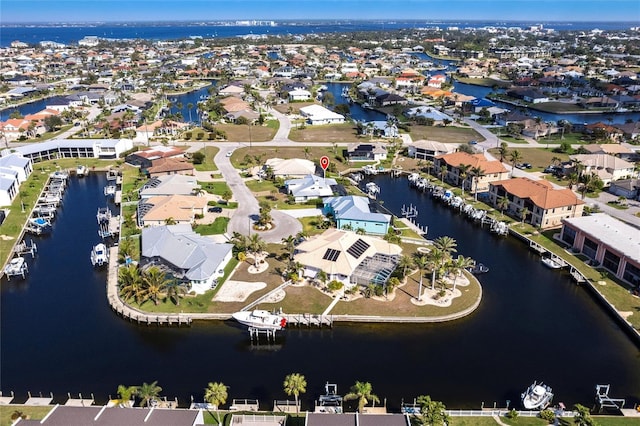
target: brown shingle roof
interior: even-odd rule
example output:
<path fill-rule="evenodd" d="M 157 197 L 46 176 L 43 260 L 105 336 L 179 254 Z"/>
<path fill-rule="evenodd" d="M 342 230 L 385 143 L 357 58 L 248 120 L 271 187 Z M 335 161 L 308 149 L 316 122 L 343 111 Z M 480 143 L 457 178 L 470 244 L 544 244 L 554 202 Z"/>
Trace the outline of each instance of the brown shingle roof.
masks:
<path fill-rule="evenodd" d="M 193 164 L 186 161 L 182 159 L 174 158 L 160 158 L 152 161 L 152 167 L 148 168 L 148 171 L 150 174 L 167 172 L 189 170 L 193 170 L 194 168 Z"/>

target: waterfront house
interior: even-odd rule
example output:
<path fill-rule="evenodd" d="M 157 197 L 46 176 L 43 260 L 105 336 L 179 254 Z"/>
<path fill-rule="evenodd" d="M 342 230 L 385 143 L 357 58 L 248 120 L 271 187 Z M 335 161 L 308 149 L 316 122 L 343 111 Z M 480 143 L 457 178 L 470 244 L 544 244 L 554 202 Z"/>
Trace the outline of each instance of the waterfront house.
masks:
<path fill-rule="evenodd" d="M 354 143 L 349 145 L 346 151 L 346 157 L 348 161 L 382 161 L 387 159 L 387 149 L 385 144 L 379 143 Z"/>
<path fill-rule="evenodd" d="M 305 426 L 411 426 L 412 422 L 408 414 L 379 414 L 367 413 L 363 414 L 357 413 L 343 413 L 339 414 L 329 413 L 320 413 L 306 412 Z"/>
<path fill-rule="evenodd" d="M 315 104 L 300 108 L 300 112 L 303 117 L 305 117 L 308 124 L 314 125 L 333 124 L 344 123 L 345 119 L 343 115 L 335 113 L 320 105 Z"/>
<path fill-rule="evenodd" d="M 461 185 L 463 179 L 465 189 L 476 192 L 486 192 L 489 188 L 490 182 L 500 181 L 509 177 L 509 172 L 500 161 L 494 160 L 489 160 L 482 154 L 469 154 L 465 152 L 455 152 L 448 154 L 440 155 L 434 158 L 434 174 L 439 177 L 444 167 L 446 169 L 445 180 L 457 186 Z M 471 169 L 477 168 L 482 171 L 481 175 L 477 177 L 472 177 Z M 465 177 L 461 175 L 462 166 L 469 166 Z"/>
<path fill-rule="evenodd" d="M 408 156 L 412 158 L 427 160 L 433 160 L 434 157 L 455 152 L 457 149 L 457 144 L 448 144 L 440 142 L 428 140 L 417 140 L 412 142 L 412 144 L 408 146 Z"/>
<path fill-rule="evenodd" d="M 155 407 L 151 409 L 112 406 L 69 406 L 56 404 L 50 407 L 49 413 L 41 420 L 27 420 L 21 419 L 17 422 L 25 426 L 41 425 L 46 426 L 67 426 L 72 425 L 95 426 L 119 426 L 123 425 L 132 426 L 191 426 L 204 424 L 203 410 L 179 409 L 172 409 Z"/>
<path fill-rule="evenodd" d="M 176 174 L 171 175 L 162 175 L 151 178 L 150 180 L 141 187 L 139 191 L 141 200 L 155 196 L 187 195 L 191 195 L 200 190 L 200 188 L 195 177 Z"/>
<path fill-rule="evenodd" d="M 122 153 L 133 148 L 133 143 L 131 139 L 54 139 L 38 143 L 16 147 L 13 149 L 18 153 L 25 157 L 30 159 L 35 162 L 65 158 L 89 158 L 112 159 L 119 158 Z"/>
<path fill-rule="evenodd" d="M 186 175 L 195 175 L 195 169 L 193 163 L 181 158 L 160 158 L 152 161 L 152 166 L 146 169 L 146 171 L 149 177 L 153 177 L 161 175 L 181 174 Z"/>
<path fill-rule="evenodd" d="M 196 215 L 204 215 L 207 205 L 207 199 L 203 197 L 191 195 L 173 195 L 171 196 L 153 196 L 140 201 L 137 207 L 137 218 L 139 227 L 156 226 L 160 226 L 172 221 L 177 224 L 184 223 L 190 224 L 194 223 Z"/>
<path fill-rule="evenodd" d="M 294 255 L 294 260 L 304 266 L 303 276 L 310 278 L 315 278 L 319 271 L 323 271 L 328 275 L 328 279 L 340 281 L 348 288 L 358 285 L 385 285 L 391 274 L 395 269 L 402 250 L 400 246 L 389 243 L 381 238 L 358 234 L 352 231 L 340 230 L 334 228 L 312 237 L 299 244 Z"/>
<path fill-rule="evenodd" d="M 290 102 L 301 101 L 307 101 L 311 99 L 311 94 L 312 93 L 307 90 L 303 89 L 296 89 L 288 92 L 288 99 Z"/>
<path fill-rule="evenodd" d="M 587 216 L 562 219 L 562 230 L 559 238 L 571 247 L 574 252 L 583 254 L 597 264 L 614 274 L 617 278 L 625 281 L 635 286 L 640 286 L 640 230 L 634 227 L 603 213 Z"/>
<path fill-rule="evenodd" d="M 155 265 L 167 267 L 176 278 L 188 284 L 190 292 L 201 294 L 217 285 L 217 279 L 224 275 L 224 269 L 231 259 L 233 245 L 226 243 L 217 243 L 194 232 L 189 224 L 177 224 L 143 228 L 141 240 L 143 267 L 147 265 Z"/>
<path fill-rule="evenodd" d="M 133 166 L 145 169 L 152 167 L 154 161 L 161 159 L 174 158 L 184 158 L 184 151 L 178 148 L 169 146 L 155 146 L 155 147 L 134 152 L 126 156 L 125 162 Z"/>
<path fill-rule="evenodd" d="M 453 122 L 452 117 L 440 111 L 433 107 L 423 106 L 410 108 L 403 112 L 405 116 L 411 118 L 421 118 L 427 120 L 433 120 L 433 124 L 440 125 L 446 120 L 449 122 Z"/>
<path fill-rule="evenodd" d="M 633 161 L 640 157 L 638 153 L 626 146 L 624 146 L 628 144 L 588 144 L 581 147 L 590 154 L 607 154 L 615 156 L 620 158 L 626 161 Z M 640 133 L 640 123 L 632 123 L 637 125 Z"/>
<path fill-rule="evenodd" d="M 0 157 L 0 167 L 11 169 L 17 171 L 17 177 L 18 183 L 21 183 L 27 180 L 27 179 L 31 174 L 33 170 L 33 163 L 31 159 L 15 154 L 9 154 L 5 155 L 9 150 L 5 150 Z"/>
<path fill-rule="evenodd" d="M 351 196 L 329 197 L 324 200 L 324 206 L 323 213 L 334 217 L 338 229 L 349 229 L 355 231 L 361 229 L 368 234 L 385 235 L 389 229 L 391 219 L 390 215 L 372 211 L 372 206 L 369 197 Z"/>
<path fill-rule="evenodd" d="M 334 191 L 332 187 L 336 187 L 337 183 L 334 179 L 321 177 L 311 174 L 299 179 L 292 179 L 285 181 L 286 192 L 294 197 L 295 202 L 302 202 L 315 199 L 332 196 Z"/>
<path fill-rule="evenodd" d="M 10 206 L 18 194 L 19 190 L 19 184 L 16 175 L 5 175 L 0 170 L 0 206 Z"/>
<path fill-rule="evenodd" d="M 492 205 L 497 208 L 499 201 L 505 197 L 510 201 L 506 212 L 520 219 L 524 211 L 527 215 L 524 221 L 543 229 L 560 226 L 563 219 L 583 216 L 582 214 L 585 202 L 581 200 L 570 189 L 555 189 L 551 183 L 544 180 L 534 180 L 527 178 L 514 178 L 506 180 L 490 182 L 489 199 Z"/>

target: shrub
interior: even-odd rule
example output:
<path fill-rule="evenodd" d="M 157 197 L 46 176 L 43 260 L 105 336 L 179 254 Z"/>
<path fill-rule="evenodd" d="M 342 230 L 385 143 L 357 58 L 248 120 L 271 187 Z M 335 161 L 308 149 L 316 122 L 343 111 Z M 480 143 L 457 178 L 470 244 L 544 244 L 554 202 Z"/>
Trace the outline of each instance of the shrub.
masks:
<path fill-rule="evenodd" d="M 548 409 L 547 409 L 540 411 L 539 416 L 544 420 L 545 420 L 550 424 L 554 423 L 555 419 L 555 414 L 552 410 Z"/>
<path fill-rule="evenodd" d="M 186 140 L 190 140 L 192 137 L 192 132 L 186 132 L 185 134 L 185 138 Z"/>
<path fill-rule="evenodd" d="M 505 414 L 505 417 L 509 419 L 514 420 L 518 417 L 519 414 L 518 411 L 512 408 L 509 412 Z"/>
<path fill-rule="evenodd" d="M 331 291 L 336 291 L 342 289 L 344 285 L 343 284 L 343 283 L 337 280 L 332 280 L 328 285 L 328 289 Z"/>

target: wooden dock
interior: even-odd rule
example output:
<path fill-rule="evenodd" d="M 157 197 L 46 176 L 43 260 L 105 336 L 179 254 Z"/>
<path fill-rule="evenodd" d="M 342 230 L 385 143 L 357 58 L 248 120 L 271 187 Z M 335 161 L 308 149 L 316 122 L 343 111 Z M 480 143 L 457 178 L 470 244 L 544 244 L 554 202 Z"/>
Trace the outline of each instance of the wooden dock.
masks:
<path fill-rule="evenodd" d="M 334 320 L 332 315 L 308 314 L 290 314 L 288 315 L 284 315 L 287 321 L 287 326 L 295 326 L 299 327 L 304 326 L 310 327 L 315 326 L 320 328 L 324 326 L 333 327 Z"/>

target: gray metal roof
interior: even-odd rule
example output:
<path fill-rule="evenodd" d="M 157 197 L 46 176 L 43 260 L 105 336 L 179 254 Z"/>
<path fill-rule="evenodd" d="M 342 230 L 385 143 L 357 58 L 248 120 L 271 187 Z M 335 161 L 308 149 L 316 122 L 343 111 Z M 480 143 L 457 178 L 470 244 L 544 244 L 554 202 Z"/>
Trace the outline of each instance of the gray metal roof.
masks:
<path fill-rule="evenodd" d="M 225 243 L 217 243 L 208 238 L 199 235 L 193 232 L 189 223 L 148 228 L 142 229 L 142 255 L 148 258 L 159 257 L 179 269 L 186 271 L 185 277 L 191 280 L 205 280 L 215 273 L 222 267 L 221 263 L 232 249 L 233 245 Z"/>
<path fill-rule="evenodd" d="M 22 169 L 32 160 L 18 155 L 8 155 L 4 157 L 0 157 L 0 166 L 11 167 L 16 167 Z"/>
<path fill-rule="evenodd" d="M 336 219 L 390 223 L 390 216 L 382 213 L 374 213 L 370 211 L 369 200 L 367 197 L 355 196 L 343 196 L 339 197 L 330 197 L 324 200 L 325 205 L 330 205 L 334 212 Z"/>
<path fill-rule="evenodd" d="M 44 420 L 33 423 L 48 426 L 121 426 L 125 425 L 130 426 L 193 426 L 200 419 L 198 410 L 177 409 L 141 408 L 103 407 L 97 406 L 85 407 L 61 406 L 54 407 Z M 21 421 L 20 424 L 33 424 L 30 422 L 25 422 Z"/>

